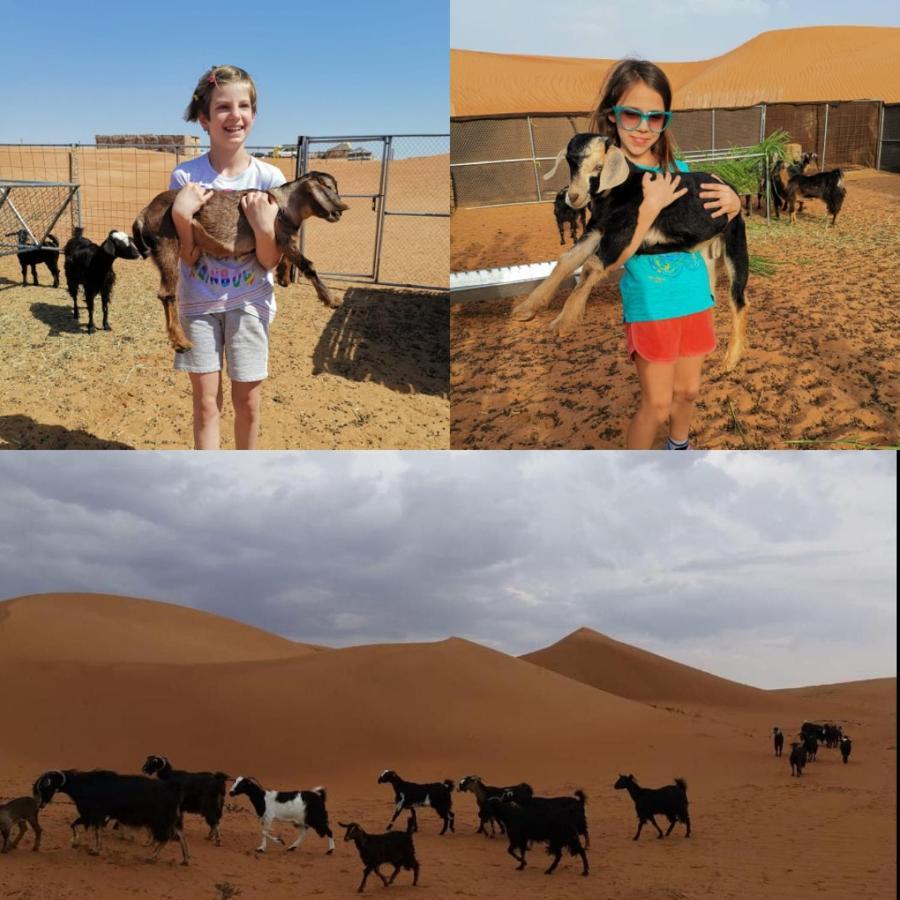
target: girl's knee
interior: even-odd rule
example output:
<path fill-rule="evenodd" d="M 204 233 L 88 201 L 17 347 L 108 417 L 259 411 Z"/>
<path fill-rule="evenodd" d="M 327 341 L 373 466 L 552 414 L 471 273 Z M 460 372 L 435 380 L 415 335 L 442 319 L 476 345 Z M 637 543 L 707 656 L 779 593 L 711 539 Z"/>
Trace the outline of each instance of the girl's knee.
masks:
<path fill-rule="evenodd" d="M 688 384 L 690 385 L 676 386 L 673 392 L 673 401 L 680 403 L 692 403 L 696 400 L 699 393 L 699 384 Z"/>
<path fill-rule="evenodd" d="M 656 400 L 648 401 L 646 400 L 640 405 L 645 416 L 651 417 L 659 425 L 665 424 L 669 420 L 671 413 L 671 400 Z"/>
<path fill-rule="evenodd" d="M 214 393 L 209 394 L 203 394 L 194 398 L 194 406 L 195 416 L 203 424 L 209 424 L 217 420 L 220 414 L 220 406 L 217 395 Z"/>

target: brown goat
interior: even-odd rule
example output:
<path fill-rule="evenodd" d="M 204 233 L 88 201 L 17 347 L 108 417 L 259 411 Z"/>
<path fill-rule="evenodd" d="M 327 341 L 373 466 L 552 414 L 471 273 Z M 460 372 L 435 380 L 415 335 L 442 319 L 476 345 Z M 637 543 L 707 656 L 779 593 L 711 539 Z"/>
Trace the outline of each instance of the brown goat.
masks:
<path fill-rule="evenodd" d="M 39 802 L 34 797 L 25 796 L 10 801 L 0 807 L 0 837 L 2 837 L 2 848 L 0 852 L 5 853 L 17 847 L 26 830 L 26 822 L 30 825 L 35 835 L 32 851 L 38 851 L 40 846 L 42 830 L 38 822 Z M 10 832 L 16 824 L 20 830 L 13 841 L 9 841 Z"/>
<path fill-rule="evenodd" d="M 304 220 L 314 216 L 335 223 L 348 207 L 339 197 L 336 180 L 329 173 L 312 172 L 267 192 L 280 208 L 275 223 L 275 239 L 284 256 L 277 270 L 278 283 L 283 286 L 289 284 L 290 263 L 294 265 L 313 283 L 320 300 L 331 308 L 337 306 L 309 260 L 299 252 L 299 230 Z M 134 241 L 144 258 L 151 254 L 162 278 L 158 298 L 163 302 L 168 338 L 177 352 L 188 350 L 192 345 L 182 330 L 175 308 L 175 292 L 178 276 L 179 241 L 171 211 L 178 190 L 169 190 L 158 195 L 139 214 L 133 225 Z M 216 257 L 241 256 L 255 251 L 255 234 L 240 206 L 241 199 L 249 190 L 215 191 L 195 215 L 192 224 L 194 241 L 203 253 Z"/>

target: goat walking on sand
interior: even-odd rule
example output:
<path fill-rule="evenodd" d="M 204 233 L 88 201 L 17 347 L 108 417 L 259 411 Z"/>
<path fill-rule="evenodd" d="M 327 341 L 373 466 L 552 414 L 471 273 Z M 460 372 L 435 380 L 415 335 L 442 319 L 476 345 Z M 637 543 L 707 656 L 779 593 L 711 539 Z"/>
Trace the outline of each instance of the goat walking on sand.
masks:
<path fill-rule="evenodd" d="M 776 757 L 781 757 L 784 743 L 784 735 L 778 727 L 773 727 L 773 734 L 774 752 Z"/>
<path fill-rule="evenodd" d="M 392 884 L 401 868 L 413 870 L 413 886 L 417 886 L 420 868 L 415 852 L 410 821 L 407 832 L 390 832 L 382 834 L 368 834 L 355 822 L 348 823 L 338 822 L 341 827 L 346 829 L 344 841 L 354 841 L 364 866 L 363 878 L 356 892 L 363 892 L 369 874 L 374 871 L 385 887 Z M 379 867 L 384 864 L 395 866 L 393 872 L 388 879 L 380 872 Z"/>
<path fill-rule="evenodd" d="M 673 784 L 657 789 L 641 788 L 632 775 L 620 775 L 613 787 L 618 790 L 626 789 L 634 802 L 639 822 L 638 828 L 633 840 L 638 840 L 644 824 L 648 821 L 657 829 L 659 839 L 669 835 L 679 820 L 686 825 L 685 837 L 689 838 L 691 834 L 691 825 L 688 810 L 687 785 L 683 779 L 677 777 Z M 664 834 L 654 819 L 655 814 L 664 814 L 671 824 Z"/>
<path fill-rule="evenodd" d="M 21 840 L 26 830 L 26 825 L 30 825 L 34 833 L 33 851 L 38 851 L 40 847 L 42 831 L 38 821 L 38 814 L 40 807 L 38 800 L 31 796 L 27 796 L 14 799 L 0 806 L 0 837 L 2 837 L 2 846 L 0 852 L 5 853 L 16 848 Z M 18 826 L 18 835 L 10 842 L 9 837 L 13 826 Z"/>
<path fill-rule="evenodd" d="M 416 807 L 431 806 L 444 822 L 440 835 L 446 834 L 446 830 L 455 831 L 454 821 L 455 815 L 452 810 L 452 793 L 455 783 L 450 779 L 446 779 L 442 782 L 421 784 L 404 781 L 394 770 L 386 769 L 378 776 L 378 784 L 389 783 L 393 786 L 395 794 L 395 811 L 386 828 L 390 832 L 394 822 L 404 809 L 411 812 L 410 831 L 417 831 Z"/>

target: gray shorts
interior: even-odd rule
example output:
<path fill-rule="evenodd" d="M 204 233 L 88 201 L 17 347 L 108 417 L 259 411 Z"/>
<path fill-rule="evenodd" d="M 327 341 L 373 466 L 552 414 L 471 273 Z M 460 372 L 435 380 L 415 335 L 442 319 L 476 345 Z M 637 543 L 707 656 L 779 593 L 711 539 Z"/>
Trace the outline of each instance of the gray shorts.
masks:
<path fill-rule="evenodd" d="M 267 376 L 269 323 L 243 308 L 223 312 L 180 318 L 181 326 L 193 345 L 190 350 L 175 355 L 174 368 L 181 371 L 201 374 L 222 371 L 223 355 L 227 361 L 227 369 L 230 380 L 238 382 L 250 382 L 264 380 Z"/>

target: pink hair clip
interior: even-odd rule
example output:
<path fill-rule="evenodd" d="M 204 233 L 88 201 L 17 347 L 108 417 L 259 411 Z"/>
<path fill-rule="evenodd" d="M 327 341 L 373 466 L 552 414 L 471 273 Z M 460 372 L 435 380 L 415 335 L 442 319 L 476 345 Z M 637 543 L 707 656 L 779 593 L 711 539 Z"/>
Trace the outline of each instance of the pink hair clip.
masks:
<path fill-rule="evenodd" d="M 211 73 L 208 77 L 208 83 L 214 85 L 214 86 L 218 86 L 216 79 L 215 73 Z"/>

